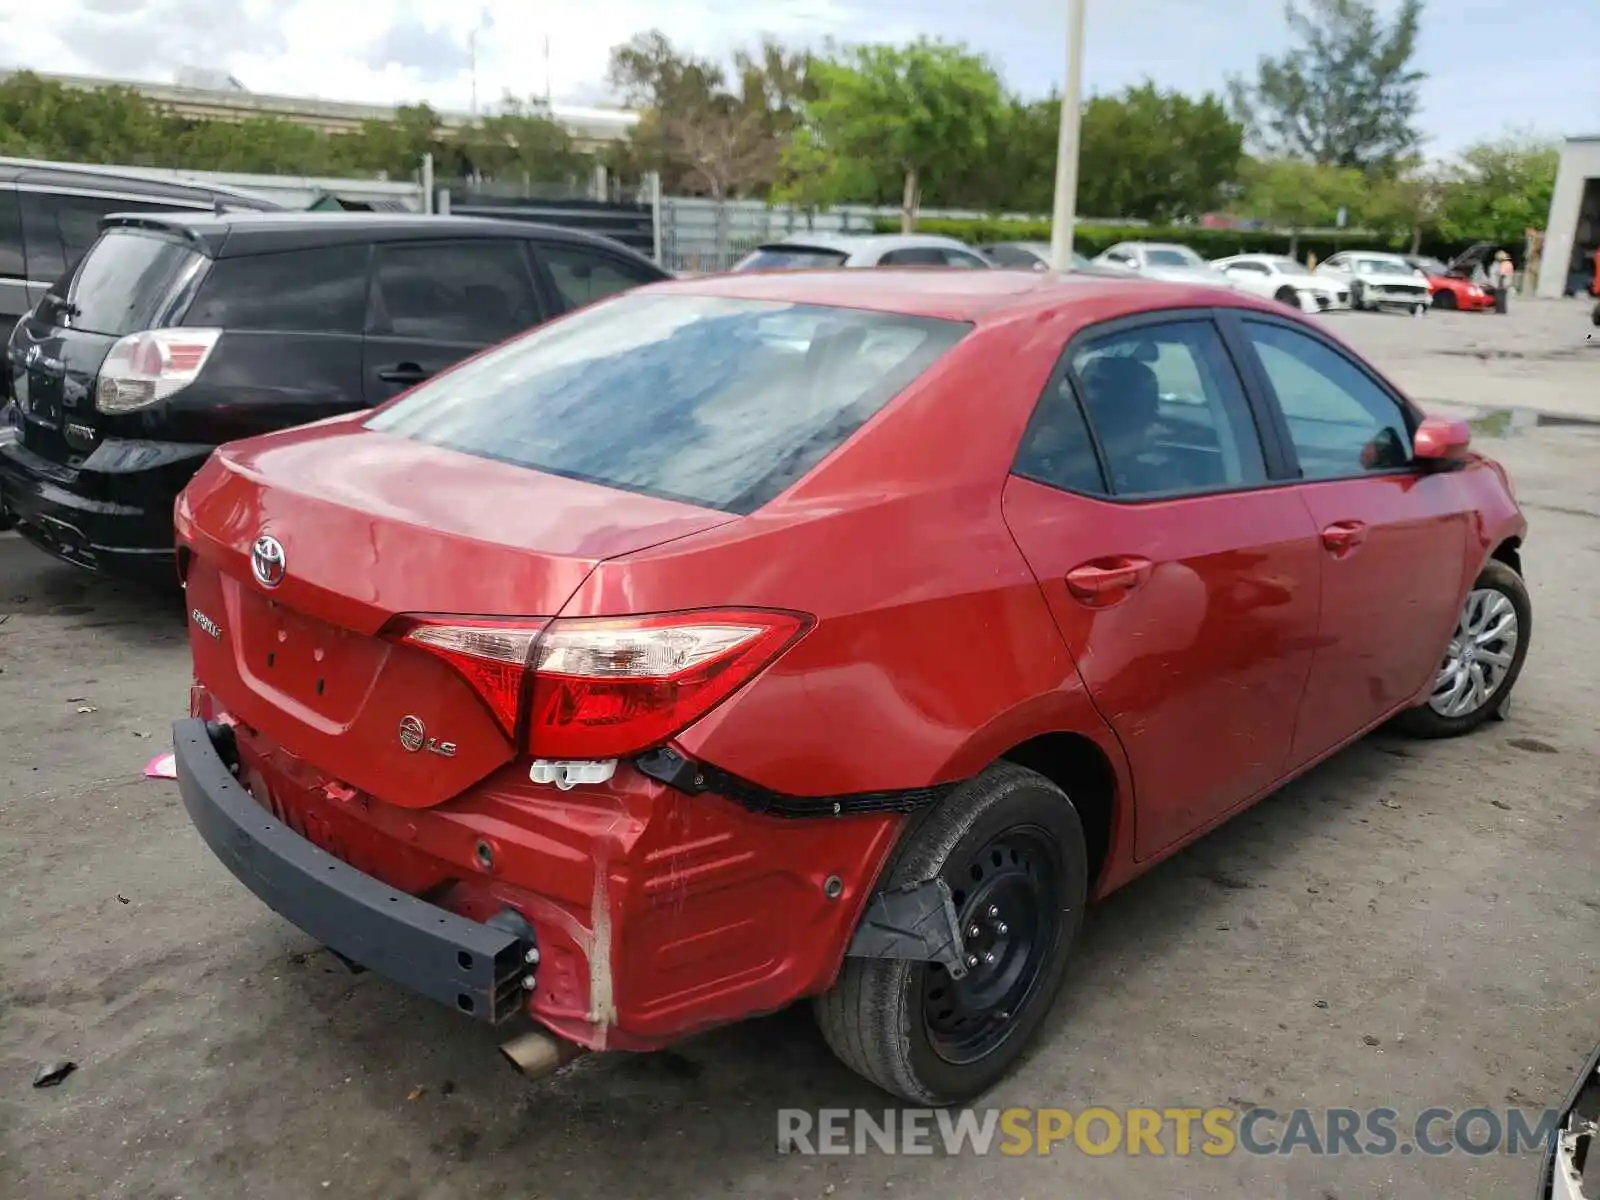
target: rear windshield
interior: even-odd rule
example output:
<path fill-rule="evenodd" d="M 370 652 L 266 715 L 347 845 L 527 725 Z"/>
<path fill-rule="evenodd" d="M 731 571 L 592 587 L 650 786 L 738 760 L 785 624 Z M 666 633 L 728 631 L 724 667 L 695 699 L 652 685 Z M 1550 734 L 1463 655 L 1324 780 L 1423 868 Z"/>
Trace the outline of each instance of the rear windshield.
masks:
<path fill-rule="evenodd" d="M 621 296 L 518 339 L 429 382 L 368 420 L 368 427 L 458 451 L 599 484 L 739 514 L 752 512 L 795 483 L 963 337 L 970 327 L 961 322 L 816 306 L 679 294 Z"/>
<path fill-rule="evenodd" d="M 736 264 L 733 270 L 742 272 L 749 271 L 799 270 L 832 268 L 842 266 L 848 259 L 847 253 L 837 250 L 807 247 L 769 246 L 758 249 Z"/>
<path fill-rule="evenodd" d="M 170 302 L 175 284 L 198 256 L 191 246 L 154 232 L 118 230 L 105 233 L 91 248 L 69 280 L 64 299 L 68 301 L 71 327 L 118 337 L 151 328 Z"/>

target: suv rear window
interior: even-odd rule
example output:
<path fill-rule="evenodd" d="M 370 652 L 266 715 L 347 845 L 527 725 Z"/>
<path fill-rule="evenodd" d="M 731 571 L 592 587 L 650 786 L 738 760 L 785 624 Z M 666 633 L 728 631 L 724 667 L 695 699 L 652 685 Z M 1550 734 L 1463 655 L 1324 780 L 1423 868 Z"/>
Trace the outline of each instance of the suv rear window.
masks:
<path fill-rule="evenodd" d="M 172 299 L 173 289 L 186 270 L 200 257 L 194 249 L 179 240 L 153 232 L 115 229 L 104 234 L 91 248 L 69 280 L 65 298 L 72 307 L 70 321 L 73 328 L 118 337 L 153 327 Z"/>
<path fill-rule="evenodd" d="M 492 351 L 418 388 L 368 420 L 368 428 L 553 474 L 739 514 L 752 512 L 800 479 L 965 335 L 970 326 L 954 321 L 826 307 L 703 296 L 628 294 L 600 304 Z"/>
<path fill-rule="evenodd" d="M 848 255 L 842 251 L 819 248 L 783 246 L 760 247 L 734 266 L 735 271 L 760 271 L 820 269 L 840 267 L 847 261 Z"/>

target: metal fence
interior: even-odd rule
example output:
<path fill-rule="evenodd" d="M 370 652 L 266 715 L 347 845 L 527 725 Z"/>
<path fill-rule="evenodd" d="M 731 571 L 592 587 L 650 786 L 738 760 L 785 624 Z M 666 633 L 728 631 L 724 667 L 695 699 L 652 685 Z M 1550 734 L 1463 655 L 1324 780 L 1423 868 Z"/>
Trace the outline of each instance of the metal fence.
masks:
<path fill-rule="evenodd" d="M 661 264 L 669 269 L 693 272 L 713 272 L 727 269 L 757 246 L 800 232 L 837 233 L 872 233 L 881 220 L 899 221 L 899 208 L 849 205 L 813 212 L 785 206 L 769 207 L 760 200 L 716 200 L 697 198 L 663 197 L 660 202 Z M 996 219 L 1040 220 L 1037 214 L 998 214 L 964 210 L 922 209 L 920 219 Z M 1120 221 L 1125 225 L 1143 225 L 1143 221 Z"/>

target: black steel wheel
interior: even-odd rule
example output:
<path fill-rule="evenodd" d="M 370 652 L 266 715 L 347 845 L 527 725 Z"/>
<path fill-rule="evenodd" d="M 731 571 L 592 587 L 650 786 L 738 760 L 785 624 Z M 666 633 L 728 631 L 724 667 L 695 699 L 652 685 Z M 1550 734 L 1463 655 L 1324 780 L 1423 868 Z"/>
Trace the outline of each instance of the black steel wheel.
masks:
<path fill-rule="evenodd" d="M 982 847 L 968 862 L 954 864 L 944 873 L 952 891 L 965 942 L 967 975 L 955 980 L 940 964 L 928 964 L 923 971 L 923 1016 L 929 1044 L 942 1059 L 955 1065 L 974 1062 L 993 1052 L 1015 1030 L 1010 1016 L 1021 1010 L 1043 976 L 1060 921 L 1061 854 L 1045 831 L 1034 826 L 1012 829 Z"/>
<path fill-rule="evenodd" d="M 816 1001 L 817 1020 L 830 1047 L 846 1065 L 889 1092 L 915 1104 L 943 1105 L 967 1102 L 1006 1076 L 1026 1049 L 1057 995 L 1088 892 L 1087 856 L 1081 820 L 1063 790 L 1035 772 L 1002 761 L 958 788 L 904 835 L 882 889 L 898 889 L 940 876 L 950 888 L 963 936 L 966 972 L 960 979 L 934 963 L 848 957 L 834 986 Z"/>

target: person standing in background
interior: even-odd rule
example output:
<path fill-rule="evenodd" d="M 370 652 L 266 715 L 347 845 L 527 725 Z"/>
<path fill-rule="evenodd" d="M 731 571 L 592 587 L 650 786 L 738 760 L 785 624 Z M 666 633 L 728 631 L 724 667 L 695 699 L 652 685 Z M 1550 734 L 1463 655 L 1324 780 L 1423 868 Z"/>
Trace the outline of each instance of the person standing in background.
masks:
<path fill-rule="evenodd" d="M 1491 276 L 1494 289 L 1495 309 L 1496 314 L 1505 314 L 1508 310 L 1508 299 L 1513 277 L 1513 264 L 1507 252 L 1499 249 L 1495 254 L 1495 259 Z"/>

